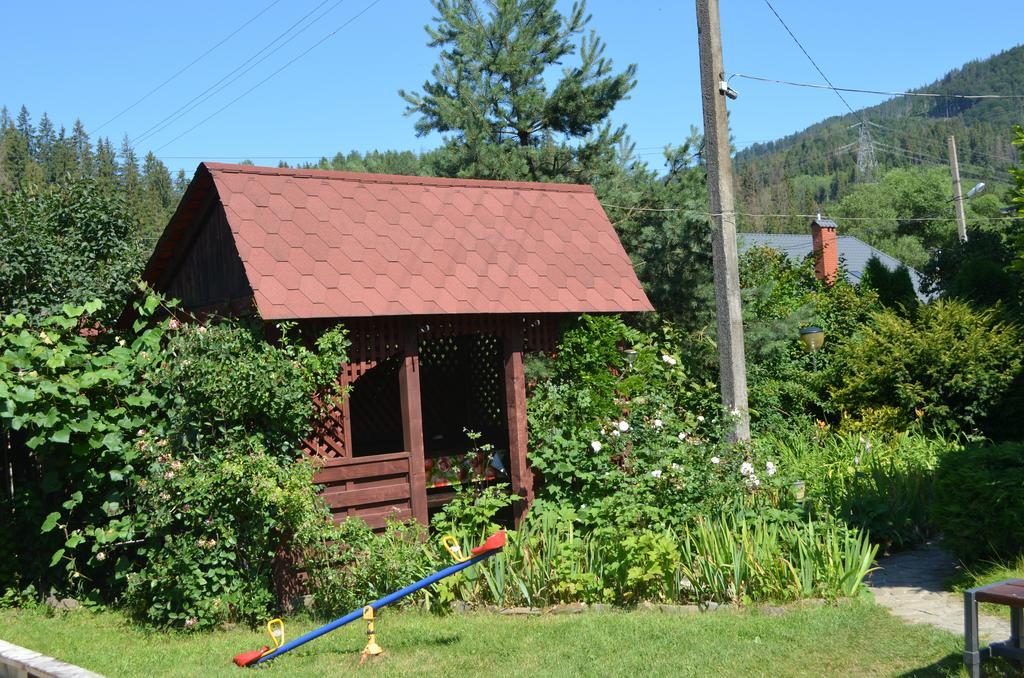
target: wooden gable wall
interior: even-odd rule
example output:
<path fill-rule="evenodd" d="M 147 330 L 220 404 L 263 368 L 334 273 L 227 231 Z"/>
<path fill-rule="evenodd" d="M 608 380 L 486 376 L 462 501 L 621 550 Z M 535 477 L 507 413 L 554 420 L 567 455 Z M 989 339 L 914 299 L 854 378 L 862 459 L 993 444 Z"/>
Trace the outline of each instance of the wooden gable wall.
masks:
<path fill-rule="evenodd" d="M 250 299 L 253 294 L 232 237 L 223 207 L 218 203 L 214 203 L 204 217 L 165 287 L 169 297 L 181 299 L 185 308 L 189 310 L 198 309 Z"/>

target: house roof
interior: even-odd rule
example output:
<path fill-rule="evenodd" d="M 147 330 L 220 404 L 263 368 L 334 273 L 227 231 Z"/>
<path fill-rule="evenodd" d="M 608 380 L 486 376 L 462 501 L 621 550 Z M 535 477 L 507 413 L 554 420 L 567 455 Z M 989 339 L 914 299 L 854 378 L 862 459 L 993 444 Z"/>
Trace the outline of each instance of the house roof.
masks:
<path fill-rule="evenodd" d="M 202 163 L 157 246 L 142 277 L 159 288 L 173 275 L 209 204 L 221 205 L 258 310 L 265 319 L 334 318 L 392 315 L 505 313 L 625 312 L 653 310 L 613 228 L 590 186 L 447 179 Z"/>
<path fill-rule="evenodd" d="M 918 271 L 853 236 L 840 235 L 836 237 L 838 254 L 845 267 L 847 280 L 854 284 L 859 283 L 868 260 L 873 256 L 877 257 L 888 270 L 893 271 L 900 266 L 906 266 L 918 298 L 926 302 L 930 297 L 921 291 L 922 277 Z M 791 259 L 802 260 L 813 252 L 811 234 L 739 233 L 738 238 L 739 251 L 742 253 L 754 247 L 769 247 L 785 254 Z M 825 219 L 817 223 L 825 226 Z M 830 226 L 835 227 L 833 221 Z"/>

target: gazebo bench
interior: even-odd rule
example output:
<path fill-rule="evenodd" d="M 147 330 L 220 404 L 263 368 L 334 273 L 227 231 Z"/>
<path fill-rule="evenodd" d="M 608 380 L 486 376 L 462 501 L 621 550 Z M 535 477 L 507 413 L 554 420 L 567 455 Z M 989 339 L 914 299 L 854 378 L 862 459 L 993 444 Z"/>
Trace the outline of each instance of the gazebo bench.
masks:
<path fill-rule="evenodd" d="M 1024 593 L 1024 579 L 1010 579 L 995 583 L 970 589 L 964 592 L 964 634 L 965 638 L 964 661 L 971 678 L 981 677 L 981 665 L 983 661 L 992 657 L 1003 657 L 1019 662 L 1024 662 Z M 1010 610 L 1011 628 L 1010 637 L 1004 641 L 992 643 L 985 647 L 980 647 L 978 624 L 978 603 L 990 603 L 1009 606 Z"/>

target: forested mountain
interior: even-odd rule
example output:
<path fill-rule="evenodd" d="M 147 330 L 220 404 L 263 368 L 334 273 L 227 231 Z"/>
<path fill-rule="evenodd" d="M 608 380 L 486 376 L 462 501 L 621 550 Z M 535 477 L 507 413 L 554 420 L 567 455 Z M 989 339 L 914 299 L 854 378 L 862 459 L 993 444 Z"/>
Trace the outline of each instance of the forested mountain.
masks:
<path fill-rule="evenodd" d="M 917 165 L 947 167 L 947 137 L 956 135 L 962 177 L 969 186 L 981 180 L 997 190 L 1011 182 L 1005 170 L 1020 158 L 1011 142 L 1013 125 L 1024 123 L 1024 100 L 970 100 L 950 98 L 898 97 L 851 114 L 829 118 L 800 132 L 770 143 L 754 145 L 736 154 L 738 192 L 743 211 L 755 214 L 804 213 L 816 211 L 849 195 L 852 184 L 884 176 L 888 169 Z M 1024 44 L 983 60 L 973 61 L 915 92 L 1024 95 Z M 877 166 L 872 177 L 860 177 L 856 169 L 859 139 L 862 121 L 866 121 Z M 774 231 L 792 230 L 791 219 L 747 219 L 747 228 Z"/>

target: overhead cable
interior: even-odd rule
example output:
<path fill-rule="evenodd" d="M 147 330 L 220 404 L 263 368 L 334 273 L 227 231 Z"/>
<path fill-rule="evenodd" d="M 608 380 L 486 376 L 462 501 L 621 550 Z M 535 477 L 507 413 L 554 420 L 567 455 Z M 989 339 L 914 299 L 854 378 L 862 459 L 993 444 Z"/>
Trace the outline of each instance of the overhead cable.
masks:
<path fill-rule="evenodd" d="M 264 8 L 224 38 L 208 49 L 141 97 L 108 120 L 94 129 L 93 134 L 131 110 L 168 84 L 229 40 L 246 27 L 280 2 L 280 0 L 273 0 Z"/>
<path fill-rule="evenodd" d="M 950 94 L 930 92 L 892 91 L 843 87 L 836 87 L 831 84 L 825 85 L 792 81 L 765 77 L 742 73 L 731 73 L 728 78 L 738 77 L 749 80 L 807 88 L 822 89 L 830 89 L 839 92 L 864 93 L 891 96 L 914 97 L 947 98 L 970 100 L 1024 100 L 1024 95 L 982 94 L 975 95 L 956 93 Z"/>
<path fill-rule="evenodd" d="M 305 50 L 290 60 L 266 77 L 194 125 L 156 149 L 158 151 L 162 149 L 191 132 L 223 111 L 271 79 L 303 57 L 363 15 L 373 7 L 381 2 L 381 0 L 374 0 L 370 4 Z"/>
<path fill-rule="evenodd" d="M 338 0 L 330 7 L 274 48 L 274 45 L 326 4 L 330 0 L 322 0 L 321 2 L 256 52 L 217 81 L 189 100 L 158 122 L 131 140 L 131 144 L 135 145 L 157 134 L 236 81 L 281 49 L 341 4 L 345 0 Z"/>

